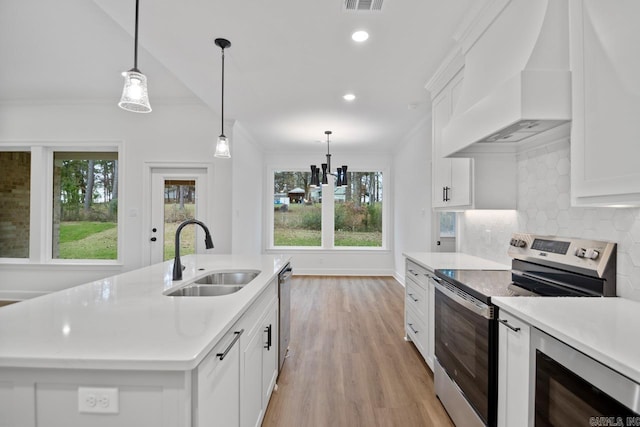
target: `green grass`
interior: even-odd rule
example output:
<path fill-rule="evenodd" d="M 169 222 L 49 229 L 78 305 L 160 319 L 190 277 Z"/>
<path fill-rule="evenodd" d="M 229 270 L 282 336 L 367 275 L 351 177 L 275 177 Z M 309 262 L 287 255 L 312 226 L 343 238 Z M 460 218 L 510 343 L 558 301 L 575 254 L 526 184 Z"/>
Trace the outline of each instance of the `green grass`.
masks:
<path fill-rule="evenodd" d="M 62 222 L 60 225 L 59 259 L 117 259 L 117 228 L 115 223 L 107 222 Z"/>
<path fill-rule="evenodd" d="M 334 240 L 334 246 L 351 246 L 360 247 L 364 246 L 369 247 L 382 247 L 382 232 L 361 232 L 339 231 L 335 231 Z"/>
<path fill-rule="evenodd" d="M 321 231 L 317 230 L 291 229 L 283 229 L 279 228 L 274 230 L 274 246 L 321 246 Z"/>

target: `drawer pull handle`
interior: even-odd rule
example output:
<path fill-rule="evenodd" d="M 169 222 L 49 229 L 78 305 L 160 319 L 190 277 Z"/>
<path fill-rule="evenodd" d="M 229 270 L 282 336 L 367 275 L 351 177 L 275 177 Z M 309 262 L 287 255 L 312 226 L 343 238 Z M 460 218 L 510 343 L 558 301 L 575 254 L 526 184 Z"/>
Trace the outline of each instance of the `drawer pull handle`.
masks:
<path fill-rule="evenodd" d="M 269 352 L 272 345 L 272 326 L 271 324 L 265 328 L 264 332 L 268 333 L 267 334 L 267 341 L 264 346 Z"/>
<path fill-rule="evenodd" d="M 234 345 L 239 339 L 241 335 L 244 331 L 244 329 L 239 330 L 241 331 L 236 331 L 234 332 L 235 336 L 231 343 L 229 345 L 225 350 L 223 353 L 217 353 L 216 356 L 221 360 L 223 360 Z"/>
<path fill-rule="evenodd" d="M 418 302 L 419 300 L 415 298 L 413 294 L 410 293 L 408 294 L 414 302 Z"/>
<path fill-rule="evenodd" d="M 509 324 L 508 325 L 508 321 L 504 319 L 498 319 L 498 321 L 507 327 L 515 332 L 519 332 L 521 328 L 519 327 L 514 327 Z"/>
<path fill-rule="evenodd" d="M 413 270 L 411 269 L 407 270 L 413 275 L 417 277 L 418 275 L 419 277 L 419 273 L 417 273 Z"/>
<path fill-rule="evenodd" d="M 408 324 L 409 328 L 411 329 L 414 334 L 418 334 L 420 332 L 418 331 L 413 328 L 413 324 L 409 323 Z"/>

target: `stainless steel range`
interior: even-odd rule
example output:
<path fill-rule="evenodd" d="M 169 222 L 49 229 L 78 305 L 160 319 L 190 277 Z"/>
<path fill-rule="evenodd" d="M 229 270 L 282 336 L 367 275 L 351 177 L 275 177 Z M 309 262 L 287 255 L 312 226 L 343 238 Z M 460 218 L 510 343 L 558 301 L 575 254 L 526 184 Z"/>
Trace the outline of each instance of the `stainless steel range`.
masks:
<path fill-rule="evenodd" d="M 435 317 L 435 383 L 436 393 L 457 426 L 495 426 L 497 422 L 497 350 L 498 338 L 497 307 L 490 302 L 493 296 L 616 296 L 616 244 L 609 242 L 546 236 L 519 233 L 513 235 L 509 243 L 508 253 L 512 258 L 512 270 L 503 271 L 491 270 L 436 270 Z"/>

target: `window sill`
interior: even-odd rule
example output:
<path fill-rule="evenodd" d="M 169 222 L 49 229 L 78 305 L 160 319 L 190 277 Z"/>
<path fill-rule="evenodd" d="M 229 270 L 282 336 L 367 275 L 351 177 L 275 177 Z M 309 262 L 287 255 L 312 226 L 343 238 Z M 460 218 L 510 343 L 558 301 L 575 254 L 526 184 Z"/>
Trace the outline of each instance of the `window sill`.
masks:
<path fill-rule="evenodd" d="M 265 253 L 269 254 L 286 252 L 284 253 L 362 253 L 366 252 L 377 253 L 391 253 L 390 249 L 378 247 L 336 247 L 332 248 L 310 247 L 286 247 L 273 247 L 265 249 Z"/>
<path fill-rule="evenodd" d="M 49 269 L 53 268 L 58 269 L 75 270 L 79 271 L 84 270 L 99 270 L 120 271 L 124 265 L 116 261 L 84 260 L 53 260 L 49 262 L 37 262 L 28 260 L 14 259 L 0 259 L 0 268 L 10 267 L 17 269 Z"/>

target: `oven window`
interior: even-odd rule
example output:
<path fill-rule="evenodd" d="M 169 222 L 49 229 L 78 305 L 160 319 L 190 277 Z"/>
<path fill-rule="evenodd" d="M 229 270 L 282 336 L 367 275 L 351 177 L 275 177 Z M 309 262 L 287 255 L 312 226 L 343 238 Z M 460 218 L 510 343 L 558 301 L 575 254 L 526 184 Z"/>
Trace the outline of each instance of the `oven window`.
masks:
<path fill-rule="evenodd" d="M 488 418 L 489 384 L 490 371 L 489 366 L 489 338 L 490 320 L 472 312 L 448 297 L 440 291 L 436 291 L 435 312 L 435 351 L 438 361 L 451 379 L 455 381 L 471 404 L 476 410 L 481 418 L 486 422 Z"/>
<path fill-rule="evenodd" d="M 537 350 L 536 357 L 535 426 L 591 426 L 595 422 L 613 417 L 611 425 L 626 425 L 627 416 L 636 419 L 638 415 L 628 408 L 543 353 Z"/>

